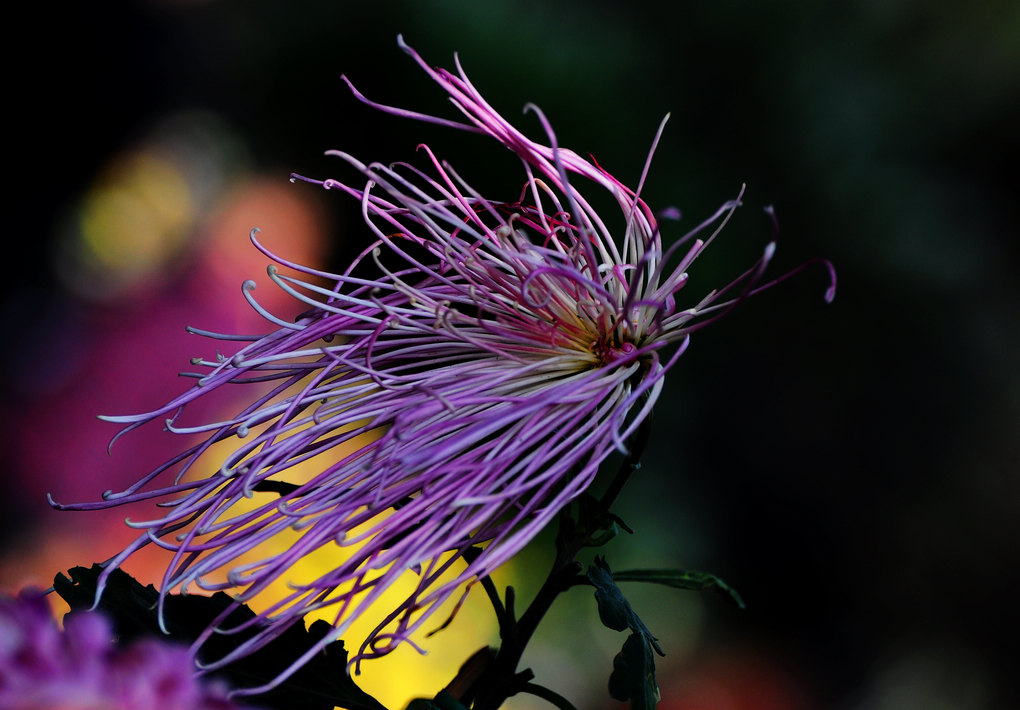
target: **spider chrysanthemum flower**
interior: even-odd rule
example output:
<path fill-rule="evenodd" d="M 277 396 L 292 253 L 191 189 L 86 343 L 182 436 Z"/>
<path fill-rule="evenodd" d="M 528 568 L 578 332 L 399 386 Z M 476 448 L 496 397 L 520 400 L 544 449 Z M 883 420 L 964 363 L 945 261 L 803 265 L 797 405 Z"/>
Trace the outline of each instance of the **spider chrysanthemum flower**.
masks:
<path fill-rule="evenodd" d="M 161 590 L 192 584 L 204 589 L 239 588 L 238 601 L 248 601 L 313 551 L 336 544 L 348 550 L 336 567 L 293 590 L 259 615 L 269 625 L 224 661 L 251 650 L 310 611 L 331 608 L 336 638 L 404 574 L 417 574 L 414 591 L 380 623 L 354 657 L 381 656 L 406 639 L 450 599 L 517 553 L 566 505 L 589 487 L 602 463 L 649 414 L 663 386 L 663 376 L 682 353 L 691 334 L 756 289 L 775 248 L 771 241 L 751 268 L 728 285 L 681 306 L 678 298 L 689 269 L 739 203 L 732 200 L 691 231 L 664 248 L 657 217 L 640 197 L 642 178 L 635 190 L 558 143 L 544 116 L 532 106 L 548 142 L 530 140 L 489 106 L 463 73 L 431 68 L 401 40 L 400 44 L 445 92 L 466 121 L 454 121 L 375 104 L 351 87 L 358 99 L 385 112 L 490 136 L 517 155 L 523 167 L 523 192 L 513 202 L 486 199 L 424 146 L 427 166 L 363 164 L 347 153 L 333 152 L 363 176 L 360 184 L 302 179 L 354 198 L 377 241 L 342 274 L 326 274 L 274 256 L 251 233 L 254 244 L 282 267 L 269 266 L 271 280 L 309 308 L 292 323 L 263 312 L 277 329 L 260 337 L 206 335 L 248 342 L 232 356 L 195 363 L 208 367 L 193 388 L 154 412 L 110 419 L 132 427 L 162 419 L 171 431 L 207 437 L 127 490 L 75 508 L 98 507 L 157 497 L 171 497 L 163 517 L 141 523 L 142 537 L 108 564 L 111 569 L 145 544 L 155 543 L 174 552 Z M 234 417 L 186 427 L 179 417 L 191 402 L 234 383 L 268 383 L 274 384 Z M 255 562 L 239 562 L 269 537 L 299 531 L 292 547 Z M 192 470 L 196 458 L 224 439 L 235 446 L 211 476 Z M 279 484 L 294 466 L 334 456 L 300 484 Z M 619 206 L 612 214 L 598 214 L 584 194 L 588 189 L 606 192 Z M 256 309 L 253 282 L 245 282 L 244 294 Z M 226 583 L 209 581 L 219 570 L 230 570 Z M 239 510 L 236 504 L 255 495 L 256 504 Z"/>

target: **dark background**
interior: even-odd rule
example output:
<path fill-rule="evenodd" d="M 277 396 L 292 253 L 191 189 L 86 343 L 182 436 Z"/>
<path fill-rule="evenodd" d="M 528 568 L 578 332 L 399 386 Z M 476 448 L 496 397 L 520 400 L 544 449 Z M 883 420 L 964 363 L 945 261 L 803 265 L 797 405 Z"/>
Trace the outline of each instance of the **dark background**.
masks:
<path fill-rule="evenodd" d="M 784 668 L 809 707 L 862 710 L 914 708 L 1005 709 L 1020 701 L 1013 681 L 1020 507 L 1017 172 L 1020 151 L 1020 4 L 1007 0 L 970 3 L 852 2 L 539 3 L 522 1 L 417 3 L 259 2 L 71 3 L 13 17 L 8 28 L 5 259 L 5 436 L 19 437 L 18 407 L 39 404 L 33 389 L 13 385 L 48 376 L 33 352 L 63 358 L 77 334 L 59 329 L 69 313 L 96 307 L 115 320 L 119 304 L 85 302 L 66 292 L 52 264 L 61 219 L 95 179 L 109 156 L 124 150 L 167 114 L 197 107 L 218 115 L 260 170 L 327 176 L 334 166 L 321 152 L 338 147 L 368 160 L 405 158 L 419 141 L 428 141 L 477 185 L 518 190 L 520 175 L 491 175 L 477 140 L 378 115 L 355 102 L 339 79 L 346 72 L 372 98 L 450 116 L 442 95 L 395 46 L 398 31 L 432 63 L 450 66 L 457 50 L 475 84 L 506 115 L 535 135 L 534 119 L 519 112 L 529 100 L 543 107 L 564 145 L 589 153 L 626 183 L 635 184 L 656 127 L 665 112 L 672 114 L 644 195 L 653 206 L 677 205 L 691 226 L 747 183 L 745 205 L 692 276 L 691 290 L 718 287 L 756 258 L 770 231 L 760 207 L 774 204 L 782 230 L 775 274 L 818 255 L 831 259 L 840 274 L 836 301 L 824 305 L 825 270 L 809 270 L 699 333 L 671 376 L 659 409 L 643 476 L 628 492 L 624 517 L 675 557 L 664 562 L 719 572 L 744 594 L 747 612 L 708 602 L 703 648 L 681 671 L 689 690 L 703 673 L 739 687 L 741 670 L 725 673 L 727 648 L 753 649 Z M 34 520 L 18 497 L 19 481 L 46 473 L 18 469 L 10 470 L 11 500 L 0 527 L 11 551 Z M 354 225 L 358 214 L 340 200 L 323 201 L 327 224 Z M 772 708 L 762 691 L 730 692 L 728 708 Z M 353 237 L 331 255 L 336 266 L 349 257 Z M 44 395 L 60 408 L 59 386 Z"/>

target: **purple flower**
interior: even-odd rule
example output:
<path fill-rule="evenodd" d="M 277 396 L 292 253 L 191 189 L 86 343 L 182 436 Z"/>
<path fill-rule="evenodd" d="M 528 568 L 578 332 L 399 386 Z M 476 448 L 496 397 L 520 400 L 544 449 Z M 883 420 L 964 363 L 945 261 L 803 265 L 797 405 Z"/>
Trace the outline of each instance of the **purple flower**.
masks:
<path fill-rule="evenodd" d="M 205 438 L 121 493 L 105 493 L 103 502 L 66 506 L 85 510 L 145 499 L 172 497 L 157 520 L 131 523 L 145 532 L 108 565 L 111 570 L 143 545 L 154 543 L 174 552 L 161 587 L 240 588 L 238 602 L 248 601 L 311 552 L 336 545 L 350 555 L 313 582 L 299 585 L 260 615 L 274 624 L 220 662 L 225 663 L 251 650 L 313 609 L 332 608 L 334 632 L 293 667 L 339 636 L 402 575 L 416 573 L 417 585 L 361 645 L 353 660 L 384 655 L 422 626 L 447 601 L 512 557 L 566 505 L 589 487 L 600 465 L 650 413 L 663 385 L 663 376 L 683 352 L 691 335 L 756 290 L 776 245 L 770 241 L 755 264 L 731 284 L 680 304 L 689 269 L 740 203 L 731 200 L 696 228 L 663 247 L 659 219 L 639 196 L 648 166 L 633 190 L 593 163 L 558 145 L 551 127 L 536 106 L 526 107 L 537 117 L 549 144 L 529 139 L 488 105 L 457 64 L 457 73 L 431 68 L 401 40 L 399 45 L 444 89 L 466 123 L 375 104 L 351 87 L 358 99 L 385 112 L 490 136 L 517 155 L 523 168 L 523 190 L 515 202 L 486 199 L 423 145 L 427 166 L 364 164 L 345 152 L 331 152 L 362 174 L 360 184 L 297 178 L 354 197 L 377 241 L 341 274 L 323 273 L 273 255 L 251 234 L 254 245 L 284 268 L 269 266 L 269 277 L 308 309 L 292 323 L 262 310 L 246 281 L 243 294 L 277 329 L 263 336 L 202 335 L 247 343 L 231 356 L 193 362 L 205 368 L 194 387 L 159 409 L 142 415 L 107 417 L 132 429 L 151 420 L 164 420 L 169 431 Z M 181 417 L 193 401 L 242 383 L 256 392 L 248 405 L 226 420 L 185 425 Z M 291 548 L 255 562 L 239 562 L 262 542 L 292 529 L 301 534 Z M 192 470 L 196 458 L 224 439 L 234 447 L 211 476 Z M 319 464 L 310 481 L 281 485 L 291 468 L 313 459 Z M 594 211 L 587 190 L 607 192 L 619 207 L 608 215 Z M 238 509 L 237 502 L 257 495 L 255 508 Z M 484 549 L 468 562 L 463 553 L 474 545 Z M 218 570 L 229 570 L 227 582 L 210 581 Z"/>
<path fill-rule="evenodd" d="M 225 689 L 216 684 L 199 682 L 193 658 L 187 648 L 152 640 L 137 642 L 122 650 L 115 647 L 109 623 L 97 612 L 77 612 L 66 616 L 63 632 L 58 628 L 45 597 L 36 590 L 25 590 L 15 599 L 0 596 L 0 707 L 16 710 L 38 710 L 53 708 L 73 710 L 228 710 L 239 707 L 228 700 Z"/>

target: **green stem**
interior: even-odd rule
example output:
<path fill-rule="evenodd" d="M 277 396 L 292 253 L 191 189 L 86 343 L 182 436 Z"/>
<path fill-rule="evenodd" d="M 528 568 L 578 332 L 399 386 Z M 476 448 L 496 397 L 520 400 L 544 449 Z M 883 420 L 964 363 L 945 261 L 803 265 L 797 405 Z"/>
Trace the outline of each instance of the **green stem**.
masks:
<path fill-rule="evenodd" d="M 512 588 L 507 587 L 507 603 L 500 622 L 501 646 L 491 666 L 474 685 L 470 694 L 474 699 L 473 710 L 498 710 L 508 698 L 520 692 L 527 692 L 537 695 L 566 710 L 576 710 L 567 701 L 550 690 L 530 683 L 532 675 L 529 671 L 518 673 L 517 669 L 526 647 L 544 617 L 560 593 L 576 585 L 583 566 L 575 560 L 578 553 L 591 541 L 599 526 L 586 530 L 574 530 L 565 536 L 562 522 L 560 533 L 557 537 L 557 554 L 549 574 L 539 591 L 519 620 L 515 620 L 512 604 Z M 629 478 L 637 469 L 650 432 L 650 417 L 646 417 L 628 441 L 628 453 L 606 491 L 598 503 L 598 515 L 605 518 Z M 494 602 L 498 614 L 501 607 Z"/>
<path fill-rule="evenodd" d="M 531 683 L 527 683 L 521 689 L 521 691 L 542 698 L 561 710 L 577 710 L 577 708 L 565 698 L 557 693 L 543 686 Z"/>
<path fill-rule="evenodd" d="M 506 618 L 507 612 L 500 598 L 499 593 L 493 581 L 490 576 L 487 575 L 478 579 L 486 593 L 494 609 L 499 627 L 502 628 Z M 473 563 L 482 552 L 481 548 L 476 547 L 472 547 L 467 549 L 463 555 L 464 560 L 469 564 Z"/>
<path fill-rule="evenodd" d="M 640 423 L 628 443 L 628 451 L 624 460 L 599 503 L 602 514 L 608 514 L 610 509 L 615 502 L 631 475 L 640 468 L 640 460 L 643 454 L 651 433 L 651 412 L 647 417 Z"/>

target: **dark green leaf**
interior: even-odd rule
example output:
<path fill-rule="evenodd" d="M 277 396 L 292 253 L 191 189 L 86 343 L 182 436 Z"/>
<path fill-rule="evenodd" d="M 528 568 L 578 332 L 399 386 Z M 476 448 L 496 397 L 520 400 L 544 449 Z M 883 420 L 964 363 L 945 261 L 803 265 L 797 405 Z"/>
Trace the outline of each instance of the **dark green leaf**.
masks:
<path fill-rule="evenodd" d="M 608 628 L 619 631 L 629 629 L 646 637 L 660 655 L 664 655 L 656 640 L 645 625 L 635 613 L 614 580 L 614 576 L 604 558 L 598 555 L 587 571 L 588 580 L 595 586 L 595 597 L 601 622 Z"/>
<path fill-rule="evenodd" d="M 189 645 L 221 614 L 229 612 L 226 624 L 231 625 L 256 617 L 255 612 L 221 592 L 211 595 L 167 595 L 164 605 L 164 621 L 168 634 L 160 632 L 157 614 L 159 593 L 152 585 L 144 586 L 118 568 L 109 576 L 98 607 L 111 621 L 122 642 L 145 636 L 156 636 Z M 346 672 L 347 653 L 341 640 L 331 643 L 277 687 L 252 699 L 261 707 L 285 710 L 332 710 L 336 705 L 350 710 L 385 710 L 384 706 L 360 689 Z M 331 627 L 325 621 L 316 621 L 307 630 L 300 624 L 293 625 L 259 650 L 229 665 L 216 675 L 236 688 L 255 687 L 271 682 L 312 645 L 324 637 Z M 69 571 L 70 578 L 58 573 L 53 588 L 75 611 L 91 608 L 95 599 L 97 582 L 102 569 L 98 564 L 90 568 L 76 567 Z M 200 660 L 210 661 L 224 656 L 254 633 L 250 632 L 227 635 L 215 634 L 201 647 Z"/>
<path fill-rule="evenodd" d="M 618 582 L 627 581 L 647 582 L 661 584 L 676 588 L 691 590 L 715 589 L 729 598 L 741 608 L 745 608 L 745 604 L 737 591 L 725 583 L 722 579 L 715 575 L 708 572 L 681 570 L 645 569 L 638 569 L 613 572 L 613 579 Z"/>
<path fill-rule="evenodd" d="M 649 638 L 639 633 L 633 633 L 626 640 L 620 653 L 613 660 L 613 670 L 609 679 L 609 694 L 615 699 L 621 701 L 630 701 L 631 710 L 653 710 L 660 698 L 655 675 L 654 658 Z"/>

